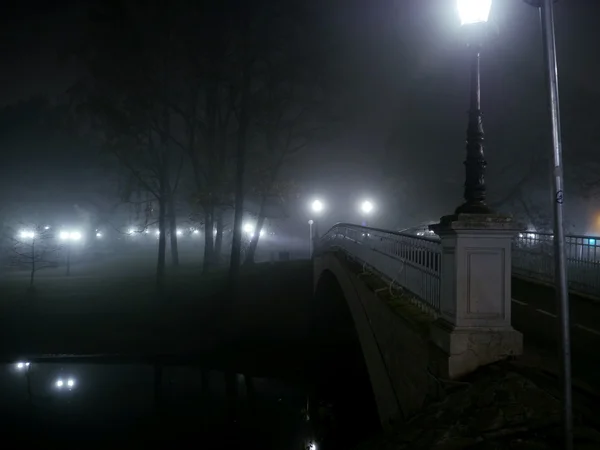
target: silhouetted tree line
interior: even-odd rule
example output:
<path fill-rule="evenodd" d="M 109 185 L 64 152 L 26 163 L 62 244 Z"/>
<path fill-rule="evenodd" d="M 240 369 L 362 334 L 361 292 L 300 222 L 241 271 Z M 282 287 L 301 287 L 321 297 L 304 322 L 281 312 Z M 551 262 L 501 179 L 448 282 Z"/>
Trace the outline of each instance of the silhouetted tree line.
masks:
<path fill-rule="evenodd" d="M 282 202 L 299 191 L 294 182 L 280 178 L 281 169 L 293 155 L 316 140 L 326 138 L 332 130 L 333 117 L 328 110 L 324 77 L 327 60 L 327 47 L 314 10 L 315 2 L 266 0 L 255 2 L 228 0 L 213 2 L 164 1 L 151 3 L 132 1 L 110 0 L 91 10 L 84 39 L 69 50 L 69 55 L 81 66 L 83 74 L 68 91 L 71 119 L 79 135 L 98 147 L 127 173 L 129 181 L 120 194 L 127 201 L 136 190 L 143 189 L 157 208 L 159 235 L 156 278 L 158 287 L 162 288 L 166 267 L 167 238 L 170 242 L 173 267 L 179 265 L 176 228 L 178 202 L 186 200 L 204 225 L 204 272 L 212 271 L 222 254 L 227 223 L 231 224 L 230 283 L 235 285 L 242 260 L 242 222 L 249 198 L 258 205 L 256 229 L 245 253 L 245 262 L 253 262 L 261 230 L 268 213 L 268 204 L 275 199 Z"/>

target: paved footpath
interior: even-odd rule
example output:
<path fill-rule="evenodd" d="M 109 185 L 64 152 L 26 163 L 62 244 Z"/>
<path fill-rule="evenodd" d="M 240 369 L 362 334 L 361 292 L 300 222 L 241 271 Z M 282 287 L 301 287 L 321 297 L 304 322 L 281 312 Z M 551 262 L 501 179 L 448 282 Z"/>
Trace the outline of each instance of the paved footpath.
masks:
<path fill-rule="evenodd" d="M 541 356 L 553 369 L 558 370 L 559 334 L 557 304 L 556 297 L 553 289 L 545 286 L 538 285 L 513 278 L 512 302 L 512 318 L 513 326 L 524 334 L 525 353 L 535 353 Z M 572 365 L 574 378 L 600 392 L 600 302 L 596 302 L 575 296 L 570 296 L 571 310 Z"/>

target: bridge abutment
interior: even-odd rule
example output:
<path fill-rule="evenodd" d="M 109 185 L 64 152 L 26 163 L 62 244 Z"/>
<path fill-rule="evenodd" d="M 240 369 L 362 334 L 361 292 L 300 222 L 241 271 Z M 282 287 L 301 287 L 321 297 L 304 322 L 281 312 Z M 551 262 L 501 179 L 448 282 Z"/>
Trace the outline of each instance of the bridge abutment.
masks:
<path fill-rule="evenodd" d="M 431 366 L 435 374 L 444 378 L 456 379 L 482 366 L 522 352 L 522 334 L 511 327 L 511 250 L 512 238 L 521 230 L 510 217 L 498 215 L 479 215 L 460 214 L 442 218 L 439 224 L 432 225 L 431 229 L 441 237 L 442 251 L 440 302 L 440 316 L 431 326 Z"/>

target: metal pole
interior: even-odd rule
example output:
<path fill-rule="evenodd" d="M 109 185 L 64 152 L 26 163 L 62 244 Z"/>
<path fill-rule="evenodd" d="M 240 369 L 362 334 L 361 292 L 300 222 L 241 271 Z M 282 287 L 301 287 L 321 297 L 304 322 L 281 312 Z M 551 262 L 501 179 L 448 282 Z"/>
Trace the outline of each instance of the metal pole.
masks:
<path fill-rule="evenodd" d="M 554 22 L 553 0 L 542 0 L 540 14 L 542 27 L 545 61 L 547 68 L 547 78 L 549 93 L 552 130 L 553 149 L 554 229 L 555 282 L 558 302 L 561 345 L 562 380 L 563 386 L 563 406 L 564 446 L 566 450 L 573 450 L 573 427 L 571 371 L 570 313 L 567 278 L 563 216 L 563 202 L 564 192 L 559 97 Z"/>
<path fill-rule="evenodd" d="M 309 257 L 312 258 L 313 254 L 313 238 L 312 225 L 312 221 L 313 220 L 309 221 L 309 253 L 310 251 Z"/>

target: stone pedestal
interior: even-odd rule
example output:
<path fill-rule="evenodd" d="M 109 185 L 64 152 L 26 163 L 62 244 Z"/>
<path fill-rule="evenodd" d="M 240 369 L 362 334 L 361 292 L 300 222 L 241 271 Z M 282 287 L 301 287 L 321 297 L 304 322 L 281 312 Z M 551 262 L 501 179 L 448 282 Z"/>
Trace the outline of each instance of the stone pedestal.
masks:
<path fill-rule="evenodd" d="M 522 229 L 510 217 L 493 214 L 460 214 L 443 217 L 439 223 L 430 227 L 441 238 L 442 252 L 440 303 L 440 316 L 433 325 L 431 331 L 432 370 L 439 376 L 452 379 L 460 377 L 482 366 L 522 352 L 522 334 L 511 327 L 511 251 L 512 239 Z"/>

